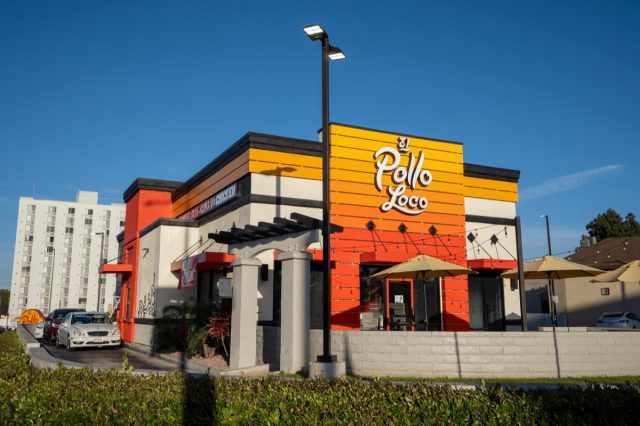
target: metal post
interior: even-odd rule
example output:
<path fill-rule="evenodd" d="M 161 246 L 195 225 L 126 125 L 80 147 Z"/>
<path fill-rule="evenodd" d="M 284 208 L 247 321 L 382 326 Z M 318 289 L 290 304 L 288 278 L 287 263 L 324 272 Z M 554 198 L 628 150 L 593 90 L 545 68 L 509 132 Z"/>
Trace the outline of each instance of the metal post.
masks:
<path fill-rule="evenodd" d="M 555 304 L 554 299 L 555 293 L 553 281 L 549 273 L 548 283 L 548 287 L 550 296 L 550 312 L 553 328 L 557 327 L 557 316 Z M 552 256 L 552 250 L 551 246 L 550 233 L 549 216 L 545 214 L 544 216 L 546 224 L 546 228 L 548 245 L 548 255 Z"/>
<path fill-rule="evenodd" d="M 322 128 L 323 160 L 323 222 L 322 226 L 323 242 L 323 354 L 317 357 L 319 362 L 335 362 L 337 357 L 331 354 L 331 287 L 330 264 L 330 166 L 329 162 L 330 154 L 329 115 L 329 74 L 328 57 L 330 44 L 328 36 L 321 39 L 322 45 Z"/>
<path fill-rule="evenodd" d="M 103 265 L 104 261 L 104 237 L 105 233 L 103 232 L 97 232 L 94 234 L 102 236 L 101 237 L 101 241 L 99 259 L 99 268 Z M 98 278 L 97 299 L 97 303 L 96 305 L 97 307 L 96 311 L 100 312 L 101 311 L 100 306 L 100 302 L 101 296 L 100 298 L 101 284 L 101 275 L 98 269 Z"/>
<path fill-rule="evenodd" d="M 526 311 L 526 293 L 524 273 L 524 265 L 522 249 L 522 242 L 521 225 L 520 216 L 515 217 L 516 236 L 517 252 L 518 274 L 520 297 L 522 329 L 523 332 L 528 331 L 528 327 Z"/>
<path fill-rule="evenodd" d="M 552 255 L 551 243 L 550 236 L 550 232 L 549 219 L 548 215 L 544 215 L 546 223 L 546 228 L 548 244 L 548 254 L 551 255 Z"/>
<path fill-rule="evenodd" d="M 50 247 L 51 251 L 53 254 L 52 266 L 50 283 L 49 296 L 48 315 L 51 311 L 52 301 L 52 290 L 54 278 L 55 258 L 55 249 L 54 247 Z"/>

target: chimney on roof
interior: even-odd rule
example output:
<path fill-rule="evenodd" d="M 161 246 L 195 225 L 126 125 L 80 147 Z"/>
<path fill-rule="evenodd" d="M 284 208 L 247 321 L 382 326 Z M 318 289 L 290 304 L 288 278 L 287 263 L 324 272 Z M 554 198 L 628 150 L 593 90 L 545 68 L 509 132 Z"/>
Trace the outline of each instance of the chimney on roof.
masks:
<path fill-rule="evenodd" d="M 593 246 L 597 244 L 597 240 L 595 236 L 582 235 L 580 242 L 580 248 L 582 249 L 587 248 Z"/>

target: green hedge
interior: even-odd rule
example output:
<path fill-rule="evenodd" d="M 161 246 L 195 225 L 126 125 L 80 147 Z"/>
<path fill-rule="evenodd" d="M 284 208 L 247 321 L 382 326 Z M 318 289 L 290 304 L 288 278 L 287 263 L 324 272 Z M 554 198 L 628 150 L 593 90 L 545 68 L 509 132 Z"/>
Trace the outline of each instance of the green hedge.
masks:
<path fill-rule="evenodd" d="M 63 425 L 78 424 L 244 424 L 517 424 L 638 424 L 640 401 L 639 389 L 635 386 L 603 387 L 594 385 L 584 390 L 545 390 L 525 392 L 491 388 L 479 390 L 456 390 L 446 386 L 434 386 L 424 382 L 400 385 L 384 381 L 368 382 L 352 379 L 333 382 L 289 379 L 278 377 L 256 380 L 205 378 L 184 378 L 178 374 L 163 376 L 136 376 L 123 371 L 98 371 L 61 369 L 41 370 L 32 368 L 15 333 L 0 334 L 0 425 L 49 424 Z"/>

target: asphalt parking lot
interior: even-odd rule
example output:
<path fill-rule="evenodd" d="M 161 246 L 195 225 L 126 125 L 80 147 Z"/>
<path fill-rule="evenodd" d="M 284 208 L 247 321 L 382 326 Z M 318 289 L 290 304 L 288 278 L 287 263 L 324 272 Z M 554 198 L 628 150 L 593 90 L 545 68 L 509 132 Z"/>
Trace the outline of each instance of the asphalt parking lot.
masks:
<path fill-rule="evenodd" d="M 54 357 L 63 360 L 76 362 L 85 364 L 89 367 L 104 369 L 123 369 L 123 356 L 126 354 L 128 365 L 137 370 L 172 371 L 179 371 L 179 367 L 175 364 L 161 359 L 148 356 L 124 347 L 120 348 L 82 348 L 69 352 L 65 349 L 59 349 L 54 346 L 42 344 L 42 346 Z"/>

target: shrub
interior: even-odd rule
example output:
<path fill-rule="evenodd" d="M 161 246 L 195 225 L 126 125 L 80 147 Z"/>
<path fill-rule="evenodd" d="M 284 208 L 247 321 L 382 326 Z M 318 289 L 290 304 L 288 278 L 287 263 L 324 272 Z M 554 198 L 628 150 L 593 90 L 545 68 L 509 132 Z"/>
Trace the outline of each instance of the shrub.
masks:
<path fill-rule="evenodd" d="M 354 379 L 333 381 L 293 380 L 277 376 L 254 380 L 183 376 L 179 374 L 140 376 L 120 371 L 94 371 L 86 369 L 70 369 L 38 370 L 30 366 L 15 332 L 0 334 L 0 423 L 4 425 L 40 424 L 155 425 L 201 424 L 381 424 L 484 424 L 497 425 L 520 424 L 637 424 L 636 410 L 640 403 L 640 392 L 637 386 L 592 386 L 582 389 L 569 389 L 517 391 L 491 387 L 478 390 L 462 390 L 420 382 L 404 385 L 378 380 L 370 382 Z"/>

